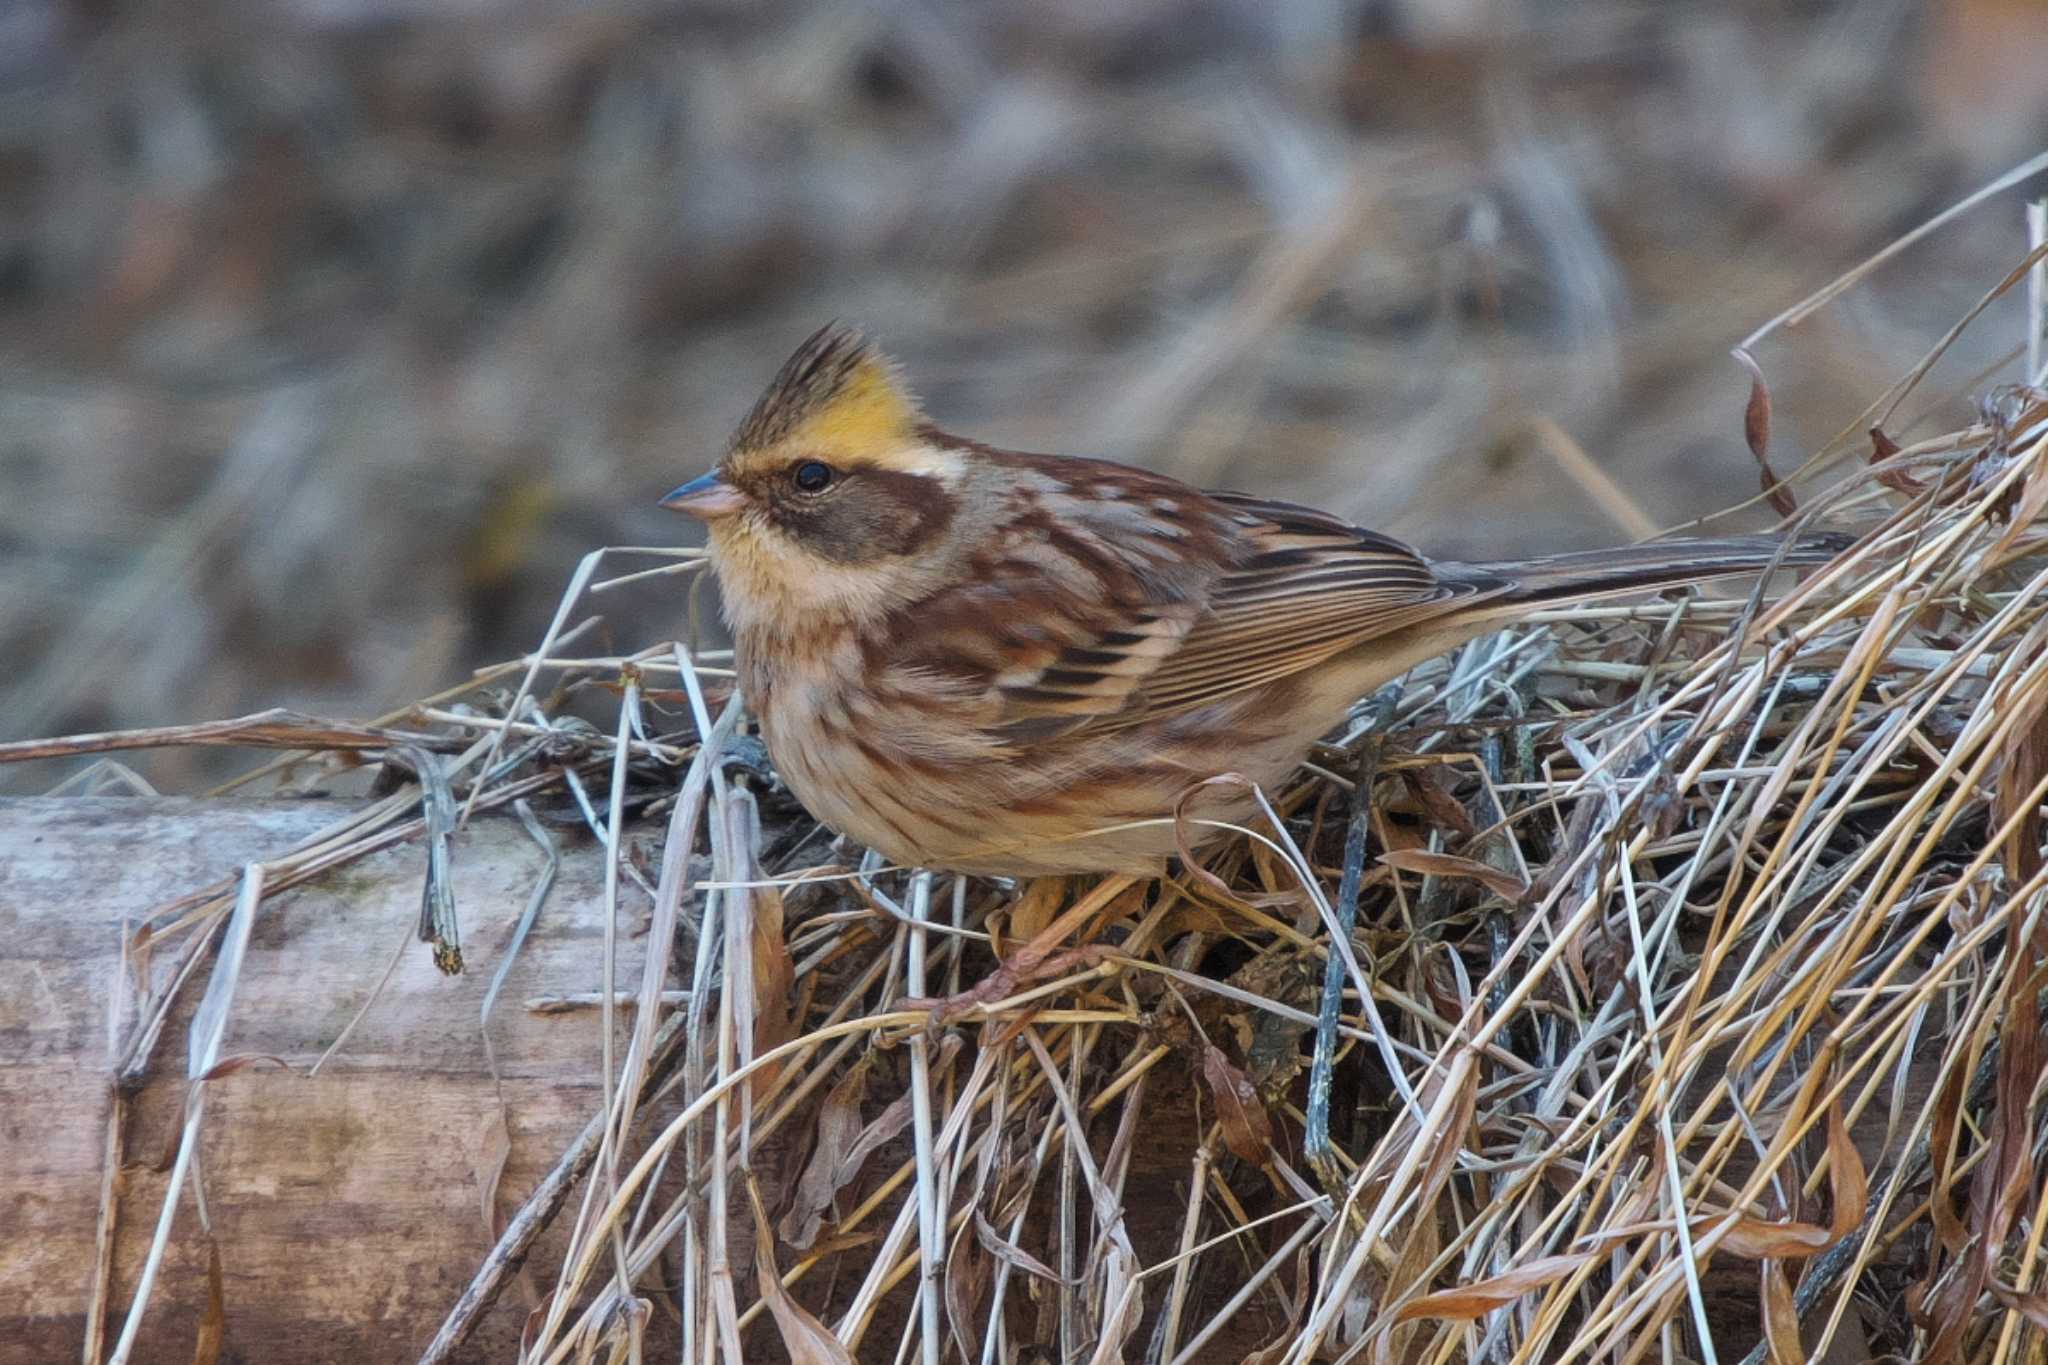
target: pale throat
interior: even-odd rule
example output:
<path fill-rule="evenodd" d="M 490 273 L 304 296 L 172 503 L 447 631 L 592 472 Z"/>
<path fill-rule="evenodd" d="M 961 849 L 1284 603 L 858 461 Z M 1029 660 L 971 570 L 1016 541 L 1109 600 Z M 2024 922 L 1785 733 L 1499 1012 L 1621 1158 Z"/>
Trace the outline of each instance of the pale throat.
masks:
<path fill-rule="evenodd" d="M 725 617 L 735 632 L 766 640 L 793 642 L 826 633 L 855 630 L 879 620 L 916 596 L 900 564 L 840 565 L 823 561 L 764 533 L 713 528 L 711 564 L 719 582 Z"/>

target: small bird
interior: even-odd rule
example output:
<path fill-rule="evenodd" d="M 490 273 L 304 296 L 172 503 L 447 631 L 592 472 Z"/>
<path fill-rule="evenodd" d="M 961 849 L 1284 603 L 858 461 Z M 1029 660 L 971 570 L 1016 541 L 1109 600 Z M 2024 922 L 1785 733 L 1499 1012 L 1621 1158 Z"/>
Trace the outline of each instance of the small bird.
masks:
<path fill-rule="evenodd" d="M 1161 474 L 1098 459 L 1011 452 L 947 433 L 926 418 L 890 361 L 854 330 L 833 324 L 810 336 L 781 368 L 712 471 L 666 495 L 661 505 L 702 519 L 735 646 L 739 680 L 780 774 L 817 819 L 902 865 L 1023 878 L 1099 871 L 1155 876 L 1177 849 L 1177 816 L 1198 845 L 1257 812 L 1245 783 L 1203 783 L 1230 772 L 1272 791 L 1359 699 L 1420 662 L 1552 605 L 1825 561 L 1836 546 L 1832 537 L 1787 544 L 1774 537 L 1682 540 L 1492 564 L 1430 561 L 1402 543 L 1312 508 L 1238 493 L 1204 491 Z"/>

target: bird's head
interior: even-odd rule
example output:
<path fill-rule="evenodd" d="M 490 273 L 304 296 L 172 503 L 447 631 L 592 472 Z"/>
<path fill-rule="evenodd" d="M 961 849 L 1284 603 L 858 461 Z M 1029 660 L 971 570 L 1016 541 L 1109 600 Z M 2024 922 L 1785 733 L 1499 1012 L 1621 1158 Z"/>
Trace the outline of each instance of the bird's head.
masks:
<path fill-rule="evenodd" d="M 661 504 L 707 523 L 712 565 L 720 578 L 728 616 L 738 627 L 868 618 L 914 599 L 940 570 L 949 534 L 955 531 L 968 458 L 962 443 L 946 442 L 927 422 L 890 361 L 855 331 L 834 323 L 809 337 L 786 362 L 735 434 L 724 457 L 711 471 L 666 495 Z"/>

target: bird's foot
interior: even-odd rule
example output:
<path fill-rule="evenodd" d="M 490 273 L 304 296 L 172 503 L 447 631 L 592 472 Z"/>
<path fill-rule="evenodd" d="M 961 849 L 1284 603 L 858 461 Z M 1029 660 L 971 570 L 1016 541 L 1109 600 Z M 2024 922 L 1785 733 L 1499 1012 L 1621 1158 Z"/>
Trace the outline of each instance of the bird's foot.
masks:
<path fill-rule="evenodd" d="M 1092 944 L 1063 950 L 1065 941 L 1096 915 L 1112 905 L 1136 879 L 1120 875 L 1107 878 L 1062 914 L 1046 922 L 1051 906 L 1065 892 L 1065 878 L 1039 878 L 1026 888 L 1012 912 L 1011 923 L 1022 931 L 1021 917 L 1042 924 L 1025 943 L 1003 957 L 995 971 L 967 990 L 945 997 L 904 999 L 900 1008 L 929 1011 L 930 1025 L 937 1027 L 1013 996 L 1030 985 L 1100 961 L 1110 950 L 1109 946 Z"/>

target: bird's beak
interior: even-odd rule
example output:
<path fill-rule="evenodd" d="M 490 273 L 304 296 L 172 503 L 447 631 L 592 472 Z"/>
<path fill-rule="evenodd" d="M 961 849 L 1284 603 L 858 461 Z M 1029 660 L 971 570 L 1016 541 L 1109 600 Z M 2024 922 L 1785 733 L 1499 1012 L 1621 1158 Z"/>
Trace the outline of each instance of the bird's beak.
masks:
<path fill-rule="evenodd" d="M 713 522 L 739 512 L 745 504 L 744 494 L 725 481 L 715 469 L 677 488 L 661 499 L 659 505 L 670 510 L 684 513 L 706 522 Z"/>

